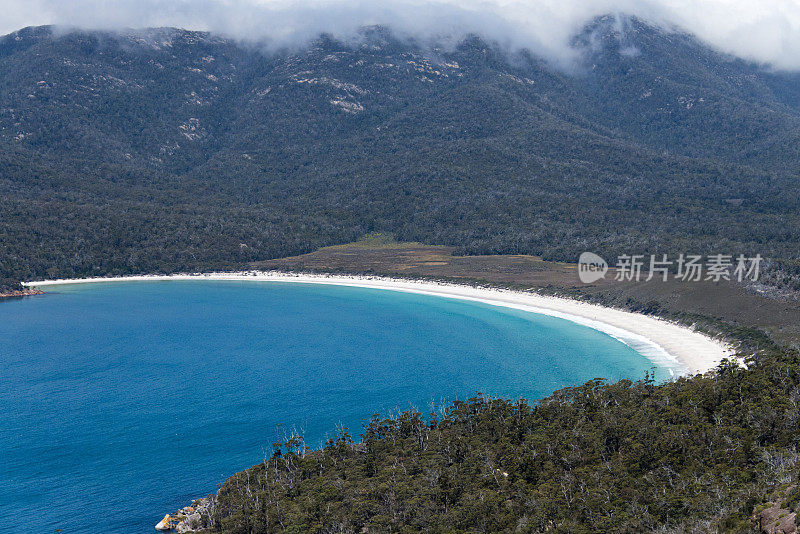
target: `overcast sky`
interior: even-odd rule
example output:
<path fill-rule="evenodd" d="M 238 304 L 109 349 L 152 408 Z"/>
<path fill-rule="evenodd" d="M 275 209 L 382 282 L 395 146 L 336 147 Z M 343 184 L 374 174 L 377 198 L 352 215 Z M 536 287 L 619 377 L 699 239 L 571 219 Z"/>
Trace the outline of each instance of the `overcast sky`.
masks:
<path fill-rule="evenodd" d="M 470 32 L 512 47 L 530 49 L 556 60 L 568 59 L 571 53 L 567 44 L 571 36 L 595 16 L 612 13 L 632 14 L 668 28 L 677 27 L 690 32 L 716 48 L 751 60 L 768 63 L 780 68 L 800 70 L 800 0 L 406 0 L 12 0 L 0 0 L 0 33 L 5 34 L 29 25 L 54 24 L 107 29 L 167 26 L 207 30 L 242 39 L 267 40 L 279 45 L 302 43 L 324 31 L 346 39 L 364 25 L 379 24 L 390 26 L 399 33 L 424 39 L 447 37 L 457 40 Z"/>

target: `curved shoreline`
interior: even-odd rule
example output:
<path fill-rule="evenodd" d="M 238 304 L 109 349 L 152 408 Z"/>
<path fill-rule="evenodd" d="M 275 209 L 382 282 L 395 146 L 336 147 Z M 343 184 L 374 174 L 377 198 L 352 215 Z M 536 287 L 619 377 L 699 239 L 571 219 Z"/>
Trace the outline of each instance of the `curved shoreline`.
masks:
<path fill-rule="evenodd" d="M 275 272 L 236 272 L 220 273 L 127 276 L 121 277 L 52 280 L 22 283 L 27 288 L 84 283 L 185 280 L 221 280 L 323 284 L 400 291 L 476 302 L 562 318 L 603 332 L 628 345 L 655 363 L 678 375 L 702 373 L 714 368 L 725 358 L 733 354 L 732 349 L 723 343 L 682 325 L 649 316 L 569 299 L 516 291 L 429 281 L 366 276 Z"/>

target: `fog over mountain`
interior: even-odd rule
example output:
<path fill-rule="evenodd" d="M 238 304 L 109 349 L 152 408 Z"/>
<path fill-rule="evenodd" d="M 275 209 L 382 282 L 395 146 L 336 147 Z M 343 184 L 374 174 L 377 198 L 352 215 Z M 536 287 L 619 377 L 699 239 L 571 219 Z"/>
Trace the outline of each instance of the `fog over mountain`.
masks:
<path fill-rule="evenodd" d="M 784 0 L 580 0 L 385 0 L 379 1 L 353 0 L 80 0 L 65 2 L 58 0 L 3 0 L 0 33 L 9 33 L 28 25 L 49 24 L 87 29 L 112 29 L 168 26 L 210 31 L 241 40 L 257 41 L 273 47 L 306 45 L 323 31 L 341 40 L 358 38 L 360 27 L 371 25 L 390 26 L 395 33 L 424 42 L 432 40 L 458 43 L 469 33 L 513 49 L 526 48 L 562 65 L 570 66 L 578 53 L 570 44 L 575 34 L 596 16 L 625 12 L 669 31 L 687 31 L 718 50 L 780 69 L 796 70 L 800 68 L 800 3 Z"/>
<path fill-rule="evenodd" d="M 235 269 L 263 259 L 289 256 L 356 239 L 372 231 L 394 234 L 399 240 L 450 245 L 468 254 L 527 253 L 570 262 L 587 249 L 609 258 L 632 252 L 742 253 L 796 259 L 800 229 L 800 74 L 774 73 L 715 52 L 687 34 L 666 33 L 635 18 L 597 18 L 575 35 L 575 47 L 584 51 L 583 69 L 567 74 L 532 54 L 509 54 L 477 37 L 438 52 L 397 39 L 386 28 L 365 29 L 358 46 L 328 38 L 317 39 L 306 48 L 269 54 L 218 35 L 175 29 L 53 32 L 50 27 L 31 27 L 0 39 L 0 279 L 20 280 L 117 274 Z"/>

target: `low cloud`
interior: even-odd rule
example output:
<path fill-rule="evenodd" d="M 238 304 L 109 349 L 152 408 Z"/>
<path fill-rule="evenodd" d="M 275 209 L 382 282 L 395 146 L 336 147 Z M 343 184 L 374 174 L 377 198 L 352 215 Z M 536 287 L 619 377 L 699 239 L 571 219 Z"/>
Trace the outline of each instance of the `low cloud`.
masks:
<path fill-rule="evenodd" d="M 569 61 L 575 53 L 569 46 L 570 39 L 588 22 L 600 15 L 621 13 L 636 16 L 664 28 L 688 31 L 714 48 L 749 60 L 769 64 L 779 69 L 800 70 L 800 3 L 793 0 L 398 0 L 72 0 L 0 0 L 3 8 L 0 33 L 9 33 L 27 25 L 54 24 L 93 29 L 113 29 L 170 26 L 209 31 L 240 39 L 268 42 L 276 46 L 299 45 L 325 32 L 342 39 L 356 38 L 359 28 L 368 25 L 386 25 L 401 35 L 423 41 L 447 39 L 457 41 L 469 34 L 476 34 L 511 48 L 527 48 L 554 61 Z"/>

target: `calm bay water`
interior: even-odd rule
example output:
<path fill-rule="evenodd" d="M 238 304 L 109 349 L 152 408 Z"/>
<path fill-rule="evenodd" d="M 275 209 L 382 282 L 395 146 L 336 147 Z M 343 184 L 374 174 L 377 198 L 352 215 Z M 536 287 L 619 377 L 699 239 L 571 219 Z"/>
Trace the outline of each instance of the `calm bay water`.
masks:
<path fill-rule="evenodd" d="M 211 492 L 228 476 L 259 461 L 284 430 L 302 429 L 310 446 L 319 446 L 341 423 L 357 436 L 371 413 L 388 414 L 414 406 L 427 414 L 430 403 L 465 399 L 479 392 L 514 398 L 538 399 L 561 387 L 579 384 L 594 377 L 639 379 L 654 365 L 629 347 L 603 333 L 559 319 L 475 303 L 390 291 L 300 284 L 214 281 L 108 283 L 51 287 L 45 296 L 0 302 L 0 532 L 150 533 L 161 516 Z"/>

